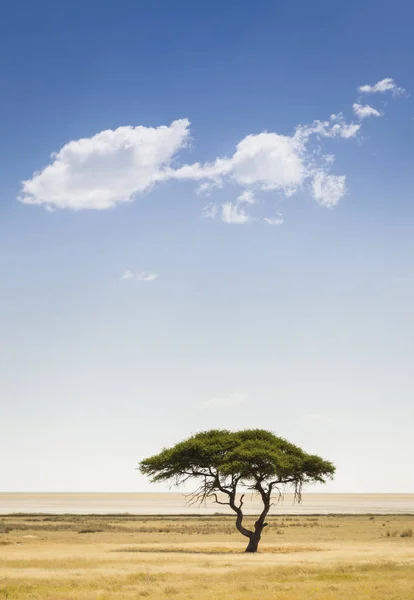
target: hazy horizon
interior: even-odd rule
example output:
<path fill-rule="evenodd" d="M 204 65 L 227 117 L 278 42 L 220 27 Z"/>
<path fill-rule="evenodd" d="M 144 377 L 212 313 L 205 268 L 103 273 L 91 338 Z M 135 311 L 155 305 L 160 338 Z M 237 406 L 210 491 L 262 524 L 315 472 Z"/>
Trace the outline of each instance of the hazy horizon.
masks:
<path fill-rule="evenodd" d="M 176 495 L 185 496 L 187 492 L 178 490 L 156 491 L 146 490 L 148 491 L 104 491 L 106 490 L 96 491 L 79 490 L 69 491 L 53 491 L 51 492 L 39 490 L 27 491 L 21 491 L 7 490 L 5 491 L 0 491 L 0 496 L 5 495 L 64 495 L 144 495 Z M 323 496 L 328 495 L 344 496 L 348 495 L 353 496 L 412 496 L 414 499 L 414 492 L 355 492 L 338 492 L 326 491 L 325 487 L 320 489 L 322 490 L 316 492 L 311 490 L 304 492 L 304 496 L 311 495 L 319 495 Z M 285 494 L 286 496 L 290 496 L 294 495 L 290 492 Z"/>
<path fill-rule="evenodd" d="M 189 504 L 182 493 L 130 493 L 29 493 L 0 493 L 0 514 L 22 513 L 67 514 L 144 514 L 152 515 L 175 514 L 199 515 L 221 513 L 234 515 L 229 506 L 224 506 L 211 501 L 197 505 Z M 294 494 L 287 494 L 272 507 L 272 514 L 369 514 L 414 514 L 414 494 L 346 494 L 324 493 L 304 493 L 301 504 L 294 501 Z M 246 515 L 260 513 L 261 501 L 258 496 L 250 493 L 245 495 L 243 509 Z"/>

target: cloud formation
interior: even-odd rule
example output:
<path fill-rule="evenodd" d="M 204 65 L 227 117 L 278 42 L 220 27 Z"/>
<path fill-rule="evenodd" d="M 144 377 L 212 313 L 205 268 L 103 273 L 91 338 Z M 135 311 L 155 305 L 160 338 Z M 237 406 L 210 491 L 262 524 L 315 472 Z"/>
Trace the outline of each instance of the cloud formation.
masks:
<path fill-rule="evenodd" d="M 145 272 L 145 271 L 135 274 L 131 271 L 130 270 L 126 270 L 121 277 L 121 279 L 126 280 L 134 280 L 142 282 L 151 282 L 155 281 L 158 277 L 159 276 L 157 273 L 149 272 Z"/>
<path fill-rule="evenodd" d="M 245 210 L 241 204 L 237 202 L 236 203 L 228 202 L 221 205 L 221 218 L 223 222 L 230 224 L 244 224 L 251 220 L 251 218 L 245 211 Z"/>
<path fill-rule="evenodd" d="M 204 207 L 203 216 L 214 219 L 220 214 L 221 219 L 224 223 L 233 224 L 245 224 L 253 219 L 246 213 L 245 204 L 250 205 L 255 204 L 256 200 L 255 196 L 252 190 L 247 189 L 238 196 L 236 202 L 229 201 L 222 204 L 220 208 L 217 204 L 211 203 Z"/>
<path fill-rule="evenodd" d="M 233 156 L 229 158 L 217 158 L 214 162 L 204 164 L 196 163 L 183 166 L 177 169 L 168 169 L 165 174 L 165 178 L 183 180 L 210 180 L 215 186 L 222 186 L 224 180 L 240 186 L 250 186 L 254 185 L 263 190 L 275 190 L 286 192 L 301 185 L 304 180 L 306 173 L 303 157 L 305 146 L 303 139 L 298 136 L 288 136 L 275 133 L 262 132 L 258 134 L 251 134 L 242 139 L 237 145 Z"/>
<path fill-rule="evenodd" d="M 179 164 L 179 152 L 190 143 L 190 123 L 188 119 L 181 119 L 160 127 L 127 126 L 101 132 L 91 137 L 68 142 L 59 152 L 51 155 L 52 162 L 23 183 L 19 200 L 25 204 L 41 205 L 48 209 L 97 210 L 108 209 L 133 200 L 139 194 L 150 191 L 156 183 L 171 181 L 192 181 L 197 184 L 196 194 L 207 196 L 217 190 L 238 188 L 237 200 L 228 200 L 220 204 L 213 202 L 204 207 L 203 216 L 214 219 L 219 218 L 227 224 L 245 224 L 256 220 L 251 215 L 253 208 L 257 212 L 261 206 L 257 196 L 269 192 L 288 198 L 302 190 L 309 190 L 318 204 L 328 207 L 335 206 L 346 193 L 346 176 L 331 174 L 335 156 L 323 153 L 323 144 L 329 140 L 352 140 L 359 135 L 362 123 L 348 122 L 342 113 L 334 113 L 325 121 L 316 120 L 306 125 L 298 125 L 290 135 L 266 131 L 250 134 L 241 139 L 231 154 L 205 163 Z M 386 78 L 373 85 L 364 85 L 359 88 L 361 94 L 391 92 L 394 96 L 406 93 L 390 78 Z M 379 111 L 369 105 L 355 102 L 352 110 L 360 121 L 371 116 L 380 116 Z M 262 214 L 259 219 L 273 225 L 283 223 L 283 217 L 270 218 Z"/>
<path fill-rule="evenodd" d="M 189 120 L 183 119 L 175 121 L 169 126 L 161 126 L 156 128 L 127 126 L 112 130 L 103 131 L 91 137 L 69 142 L 57 153 L 52 155 L 53 162 L 42 170 L 34 174 L 32 179 L 23 182 L 23 189 L 19 200 L 23 203 L 78 210 L 89 209 L 108 209 L 120 203 L 131 201 L 135 195 L 150 189 L 158 181 L 164 179 L 164 171 L 178 151 L 187 145 L 189 137 Z"/>
<path fill-rule="evenodd" d="M 125 270 L 121 277 L 121 279 L 125 280 L 129 280 L 134 278 L 134 274 L 129 270 Z"/>
<path fill-rule="evenodd" d="M 210 203 L 204 207 L 202 214 L 203 217 L 208 218 L 214 219 L 217 216 L 219 208 L 217 204 L 211 203 Z"/>
<path fill-rule="evenodd" d="M 334 207 L 346 193 L 346 180 L 345 176 L 340 176 L 330 175 L 323 171 L 316 173 L 312 182 L 312 194 L 317 203 L 326 207 Z"/>
<path fill-rule="evenodd" d="M 310 137 L 314 135 L 319 138 L 340 138 L 349 139 L 356 136 L 361 126 L 360 124 L 352 123 L 347 123 L 342 113 L 332 114 L 329 120 L 323 121 L 315 120 L 311 125 L 303 126 L 298 126 L 296 130 L 295 136 L 305 142 L 308 142 Z"/>
<path fill-rule="evenodd" d="M 392 78 L 385 78 L 372 85 L 363 85 L 358 88 L 359 92 L 368 94 L 373 93 L 382 93 L 390 91 L 394 96 L 403 95 L 407 92 L 405 89 L 397 86 L 395 82 Z"/>
<path fill-rule="evenodd" d="M 140 272 L 142 273 L 137 273 L 136 278 L 137 281 L 150 282 L 154 281 L 160 276 L 156 273 L 148 272 Z"/>
<path fill-rule="evenodd" d="M 335 138 L 351 139 L 357 135 L 361 125 L 354 123 L 347 123 L 343 114 L 331 114 L 329 121 L 315 121 L 309 126 L 298 126 L 292 137 L 273 133 L 264 133 L 246 136 L 236 147 L 236 151 L 232 157 L 224 159 L 217 159 L 214 163 L 186 165 L 176 170 L 172 178 L 199 179 L 210 178 L 222 187 L 224 177 L 241 186 L 250 186 L 263 192 L 278 191 L 288 198 L 301 189 L 306 181 L 316 178 L 313 195 L 319 204 L 326 206 L 334 206 L 345 193 L 345 176 L 328 176 L 325 172 L 333 162 L 334 157 L 327 155 L 315 167 L 315 154 L 309 149 L 310 139 Z M 213 219 L 219 216 L 223 222 L 230 224 L 245 224 L 255 220 L 248 214 L 246 205 L 253 204 L 257 201 L 252 189 L 248 188 L 237 197 L 237 202 L 228 201 L 220 206 L 211 203 L 204 208 L 203 215 Z M 281 225 L 284 219 L 279 217 L 275 219 L 264 218 L 268 224 Z"/>
<path fill-rule="evenodd" d="M 264 217 L 263 221 L 264 220 L 267 224 L 274 226 L 277 225 L 281 225 L 284 223 L 284 219 L 282 214 L 279 214 L 275 217 Z"/>
<path fill-rule="evenodd" d="M 190 134 L 188 120 L 184 119 L 156 128 L 127 126 L 101 132 L 92 137 L 69 142 L 57 153 L 52 155 L 53 162 L 24 183 L 20 201 L 27 204 L 42 205 L 50 209 L 108 209 L 118 204 L 132 201 L 137 194 L 150 190 L 155 183 L 170 180 L 189 180 L 200 182 L 198 193 L 208 194 L 215 188 L 230 183 L 245 188 L 239 196 L 236 203 L 224 203 L 221 208 L 222 219 L 228 223 L 244 223 L 250 220 L 241 205 L 255 203 L 252 187 L 262 191 L 276 191 L 288 197 L 297 192 L 312 174 L 311 158 L 308 146 L 312 137 L 325 138 L 341 137 L 347 139 L 355 136 L 360 128 L 359 124 L 346 124 L 343 115 L 334 115 L 326 122 L 316 121 L 310 126 L 299 126 L 292 136 L 269 132 L 248 135 L 237 144 L 234 154 L 230 157 L 220 158 L 206 164 L 194 163 L 172 168 L 171 163 L 179 150 L 187 146 Z"/>
<path fill-rule="evenodd" d="M 353 110 L 356 116 L 362 119 L 372 116 L 376 116 L 377 117 L 381 116 L 381 113 L 377 110 L 369 105 L 362 105 L 358 103 L 354 103 L 353 106 Z"/>

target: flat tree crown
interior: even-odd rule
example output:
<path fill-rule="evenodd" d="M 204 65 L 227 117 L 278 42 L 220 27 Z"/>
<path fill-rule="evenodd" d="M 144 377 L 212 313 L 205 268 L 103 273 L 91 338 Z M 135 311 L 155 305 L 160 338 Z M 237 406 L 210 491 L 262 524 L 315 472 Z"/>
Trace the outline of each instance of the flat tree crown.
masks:
<path fill-rule="evenodd" d="M 299 447 L 268 431 L 260 429 L 252 429 L 234 432 L 226 430 L 212 430 L 198 433 L 168 449 L 164 449 L 158 454 L 142 461 L 139 468 L 142 474 L 149 476 L 153 482 L 172 481 L 177 484 L 192 478 L 217 476 L 221 478 L 230 477 L 247 486 L 258 481 L 274 480 L 275 484 L 291 484 L 297 487 L 307 483 L 325 482 L 327 478 L 331 478 L 336 470 L 333 464 L 315 455 L 308 454 Z"/>

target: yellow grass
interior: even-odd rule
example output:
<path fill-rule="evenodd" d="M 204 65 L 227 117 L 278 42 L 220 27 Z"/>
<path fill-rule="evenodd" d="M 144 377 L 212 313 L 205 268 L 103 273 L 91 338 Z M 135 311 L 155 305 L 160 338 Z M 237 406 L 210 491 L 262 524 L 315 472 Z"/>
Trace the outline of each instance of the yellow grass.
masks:
<path fill-rule="evenodd" d="M 125 600 L 147 598 L 155 600 L 161 598 L 208 600 L 324 600 L 361 599 L 414 600 L 414 517 L 406 516 L 325 516 L 271 517 L 264 533 L 259 553 L 255 555 L 244 555 L 245 540 L 235 531 L 232 518 L 221 516 L 196 517 L 48 516 L 18 516 L 0 517 L 0 599 L 43 600 Z"/>

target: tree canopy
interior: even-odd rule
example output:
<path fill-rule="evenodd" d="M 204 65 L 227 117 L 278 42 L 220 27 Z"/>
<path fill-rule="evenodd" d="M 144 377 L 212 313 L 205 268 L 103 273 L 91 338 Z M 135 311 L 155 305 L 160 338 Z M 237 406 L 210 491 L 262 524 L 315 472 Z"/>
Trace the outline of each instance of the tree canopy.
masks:
<path fill-rule="evenodd" d="M 260 429 L 252 429 L 233 432 L 226 430 L 212 430 L 198 433 L 170 448 L 163 449 L 159 454 L 143 460 L 139 466 L 140 472 L 150 477 L 151 482 L 169 482 L 177 486 L 196 479 L 198 486 L 189 496 L 189 502 L 202 502 L 210 499 L 219 504 L 228 505 L 237 515 L 236 528 L 249 539 L 248 552 L 256 552 L 262 531 L 266 525 L 265 520 L 272 504 L 272 497 L 276 494 L 280 495 L 287 489 L 292 489 L 296 500 L 300 502 L 303 485 L 324 482 L 334 476 L 335 468 L 332 463 L 316 455 L 307 454 L 299 447 L 268 431 Z M 238 491 L 252 490 L 260 495 L 264 509 L 255 524 L 254 531 L 247 530 L 243 525 L 243 494 L 238 497 Z"/>

